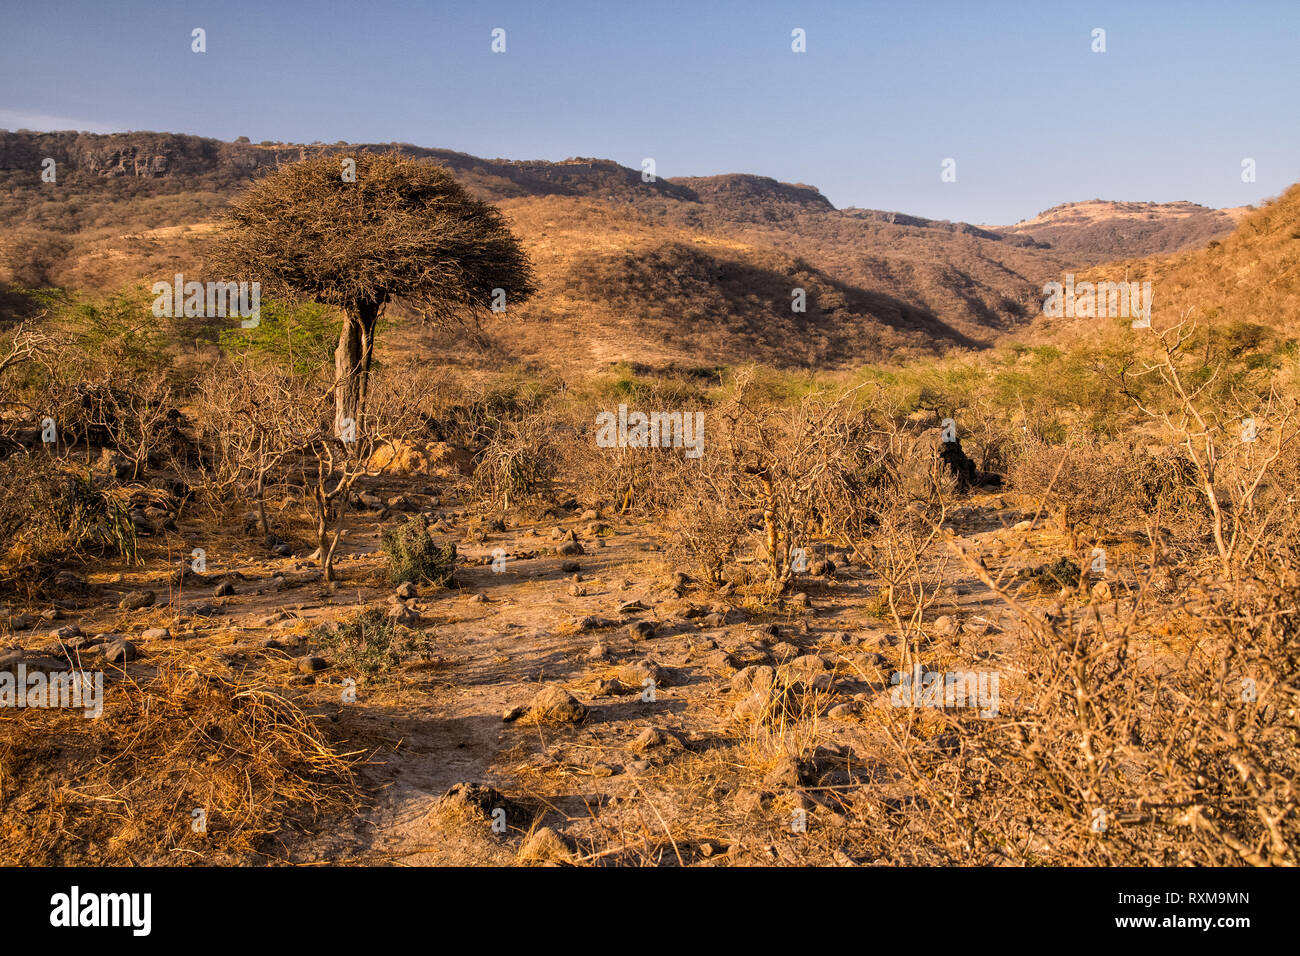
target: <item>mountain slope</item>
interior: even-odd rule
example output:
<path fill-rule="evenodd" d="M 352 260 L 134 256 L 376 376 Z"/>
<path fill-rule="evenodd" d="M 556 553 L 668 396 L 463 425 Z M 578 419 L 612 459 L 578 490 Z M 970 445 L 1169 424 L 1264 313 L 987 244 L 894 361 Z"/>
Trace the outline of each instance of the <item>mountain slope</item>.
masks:
<path fill-rule="evenodd" d="M 1072 229 L 1094 230 L 1078 247 L 1097 249 L 1096 220 L 1054 213 L 1032 229 L 998 230 L 868 210 L 838 210 L 813 187 L 744 174 L 643 181 L 641 173 L 606 160 L 508 161 L 401 144 L 254 144 L 169 134 L 0 133 L 0 215 L 8 227 L 0 238 L 0 281 L 102 291 L 186 272 L 199 276 L 213 224 L 230 198 L 260 175 L 319 152 L 398 151 L 444 164 L 478 196 L 499 204 L 538 265 L 539 295 L 488 330 L 498 347 L 514 358 L 558 366 L 588 366 L 608 361 L 732 363 L 755 360 L 777 365 L 838 367 L 891 357 L 987 346 L 1031 321 L 1041 303 L 1042 284 L 1093 258 L 1059 248 Z M 40 181 L 43 158 L 56 160 L 57 183 Z M 807 310 L 791 308 L 802 288 Z"/>

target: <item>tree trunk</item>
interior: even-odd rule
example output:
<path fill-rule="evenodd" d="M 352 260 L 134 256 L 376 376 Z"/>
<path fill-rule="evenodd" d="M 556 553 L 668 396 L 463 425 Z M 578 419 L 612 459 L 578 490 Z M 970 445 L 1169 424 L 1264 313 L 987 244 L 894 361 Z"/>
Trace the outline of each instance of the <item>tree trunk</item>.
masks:
<path fill-rule="evenodd" d="M 372 357 L 375 326 L 380 308 L 379 302 L 363 302 L 346 311 L 335 356 L 336 370 L 336 412 L 334 430 L 336 437 L 344 437 L 346 419 L 352 420 L 353 434 L 360 425 L 360 416 L 365 400 L 367 379 Z"/>

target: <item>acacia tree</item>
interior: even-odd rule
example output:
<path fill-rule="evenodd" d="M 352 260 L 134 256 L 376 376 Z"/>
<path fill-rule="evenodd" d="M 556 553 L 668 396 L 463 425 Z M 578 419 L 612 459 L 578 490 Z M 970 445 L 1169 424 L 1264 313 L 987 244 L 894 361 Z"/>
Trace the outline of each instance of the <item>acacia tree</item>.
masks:
<path fill-rule="evenodd" d="M 427 320 L 443 323 L 476 319 L 497 301 L 521 302 L 534 292 L 532 270 L 525 254 L 496 208 L 473 198 L 444 168 L 394 154 L 357 153 L 354 157 L 328 153 L 282 168 L 251 186 L 228 210 L 214 264 L 226 274 L 261 282 L 264 292 L 311 300 L 339 308 L 345 315 L 335 356 L 335 432 L 341 435 L 345 418 L 357 423 L 364 404 L 377 320 L 391 302 L 402 301 Z"/>

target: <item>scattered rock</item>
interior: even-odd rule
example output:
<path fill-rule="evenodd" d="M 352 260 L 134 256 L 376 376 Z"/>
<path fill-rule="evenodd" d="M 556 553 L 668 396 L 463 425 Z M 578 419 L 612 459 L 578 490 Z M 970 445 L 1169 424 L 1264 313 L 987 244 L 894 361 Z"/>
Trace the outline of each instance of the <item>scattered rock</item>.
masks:
<path fill-rule="evenodd" d="M 408 600 L 417 597 L 418 593 L 414 584 L 408 580 L 398 585 L 395 591 L 395 596 L 400 600 Z"/>
<path fill-rule="evenodd" d="M 171 638 L 171 633 L 169 629 L 164 627 L 146 629 L 141 635 L 141 639 L 146 641 L 153 640 L 166 640 Z"/>
<path fill-rule="evenodd" d="M 556 685 L 548 685 L 540 690 L 534 697 L 528 706 L 526 716 L 530 723 L 580 723 L 585 719 L 589 709 L 566 690 Z"/>
<path fill-rule="evenodd" d="M 305 673 L 311 673 L 325 669 L 329 664 L 323 657 L 311 655 L 297 658 L 297 667 L 300 672 Z"/>
<path fill-rule="evenodd" d="M 733 710 L 733 715 L 736 719 L 744 721 L 759 719 L 767 709 L 770 699 L 770 694 L 766 691 L 760 691 L 751 694 L 739 701 Z"/>
<path fill-rule="evenodd" d="M 135 660 L 139 655 L 136 645 L 122 637 L 106 644 L 104 651 L 105 660 L 111 664 L 120 664 Z"/>
<path fill-rule="evenodd" d="M 397 602 L 388 610 L 388 617 L 394 624 L 409 627 L 414 625 L 418 622 L 420 617 L 418 613 L 406 604 L 401 602 Z"/>
<path fill-rule="evenodd" d="M 624 685 L 631 688 L 641 689 L 647 686 L 646 682 L 651 681 L 655 687 L 667 686 L 667 676 L 663 669 L 650 660 L 644 659 L 637 662 L 620 667 L 616 673 L 617 679 Z"/>
<path fill-rule="evenodd" d="M 662 749 L 675 750 L 685 749 L 681 740 L 675 733 L 654 727 L 646 727 L 633 742 L 630 749 L 636 753 L 643 754 L 649 751 Z"/>
<path fill-rule="evenodd" d="M 960 632 L 960 624 L 952 615 L 942 615 L 934 620 L 931 630 L 936 634 L 940 636 L 954 636 Z"/>
<path fill-rule="evenodd" d="M 780 663 L 785 663 L 793 660 L 800 655 L 800 648 L 789 642 L 783 641 L 774 645 L 771 649 L 772 656 Z"/>
<path fill-rule="evenodd" d="M 747 695 L 757 692 L 766 692 L 772 687 L 775 676 L 774 668 L 766 665 L 751 665 L 743 668 L 732 677 L 731 690 Z"/>
<path fill-rule="evenodd" d="M 489 822 L 493 821 L 495 811 L 504 810 L 507 817 L 521 813 L 521 808 L 492 787 L 470 782 L 462 782 L 454 785 L 435 802 L 434 810 L 439 813 L 453 813 L 476 817 Z"/>
<path fill-rule="evenodd" d="M 119 602 L 119 608 L 126 610 L 138 610 L 153 606 L 156 602 L 156 595 L 154 591 L 147 589 L 129 591 Z"/>
<path fill-rule="evenodd" d="M 653 638 L 655 634 L 655 627 L 653 622 L 643 620 L 635 622 L 629 626 L 629 636 L 634 641 Z"/>
<path fill-rule="evenodd" d="M 233 584 L 228 580 L 222 580 L 215 588 L 213 592 L 214 599 L 233 595 L 235 591 Z"/>

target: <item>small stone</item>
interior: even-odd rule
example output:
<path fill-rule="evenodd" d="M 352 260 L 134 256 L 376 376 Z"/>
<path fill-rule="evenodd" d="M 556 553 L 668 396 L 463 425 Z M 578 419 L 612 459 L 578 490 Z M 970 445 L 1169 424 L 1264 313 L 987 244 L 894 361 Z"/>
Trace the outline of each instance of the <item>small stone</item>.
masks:
<path fill-rule="evenodd" d="M 23 648 L 14 648 L 0 652 L 0 670 L 6 670 L 17 665 L 23 659 L 24 653 Z"/>
<path fill-rule="evenodd" d="M 398 585 L 395 591 L 395 596 L 401 600 L 408 600 L 417 597 L 418 593 L 414 584 L 408 580 Z"/>
<path fill-rule="evenodd" d="M 629 635 L 633 641 L 648 639 L 654 637 L 655 629 L 653 622 L 643 620 L 635 622 L 629 626 Z"/>
<path fill-rule="evenodd" d="M 154 591 L 147 589 L 142 589 L 129 592 L 119 601 L 119 607 L 125 610 L 138 610 L 153 606 L 156 601 L 156 595 Z"/>
<path fill-rule="evenodd" d="M 166 640 L 171 638 L 171 633 L 169 629 L 165 627 L 154 628 L 146 629 L 141 635 L 141 640 Z"/>
<path fill-rule="evenodd" d="M 619 668 L 616 676 L 623 685 L 632 688 L 641 689 L 652 685 L 658 687 L 667 685 L 667 675 L 658 665 L 651 661 L 644 659 L 635 663 L 625 665 Z"/>
<path fill-rule="evenodd" d="M 833 706 L 828 712 L 827 716 L 833 719 L 847 719 L 851 718 L 859 713 L 861 709 L 860 703 L 856 701 L 850 701 Z"/>
<path fill-rule="evenodd" d="M 578 723 L 584 720 L 588 713 L 588 709 L 565 689 L 554 685 L 548 685 L 540 690 L 534 697 L 527 708 L 527 716 L 531 722 L 561 723 Z"/>
<path fill-rule="evenodd" d="M 772 655 L 778 662 L 783 663 L 794 660 L 800 655 L 800 648 L 793 644 L 788 642 L 782 641 L 774 645 L 771 649 Z"/>
<path fill-rule="evenodd" d="M 632 751 L 639 753 L 660 749 L 678 750 L 683 749 L 682 741 L 675 734 L 656 727 L 646 727 L 631 744 Z"/>
<path fill-rule="evenodd" d="M 213 592 L 214 599 L 233 595 L 235 591 L 233 584 L 228 580 L 223 580 L 215 588 Z"/>
<path fill-rule="evenodd" d="M 561 572 L 568 574 L 580 572 L 580 564 L 576 561 L 566 561 L 561 563 Z"/>
<path fill-rule="evenodd" d="M 109 642 L 104 649 L 104 657 L 107 662 L 113 664 L 125 663 L 136 659 L 140 655 L 137 648 L 131 641 L 122 638 Z"/>
<path fill-rule="evenodd" d="M 592 660 L 602 660 L 608 655 L 609 651 L 608 647 L 604 642 L 599 642 L 591 647 L 586 654 L 587 659 Z"/>
<path fill-rule="evenodd" d="M 731 686 L 732 690 L 746 695 L 752 694 L 757 691 L 766 691 L 771 688 L 774 681 L 775 673 L 772 667 L 765 665 L 751 665 L 743 668 L 732 677 Z"/>
<path fill-rule="evenodd" d="M 575 540 L 565 540 L 556 548 L 556 553 L 561 556 L 569 556 L 586 554 L 581 544 Z"/>
<path fill-rule="evenodd" d="M 25 612 L 11 618 L 9 624 L 10 629 L 16 631 L 29 629 L 35 626 L 37 619 L 34 615 Z"/>
<path fill-rule="evenodd" d="M 312 673 L 324 669 L 328 666 L 327 662 L 323 657 L 309 655 L 297 658 L 297 667 L 300 672 L 305 673 Z"/>
<path fill-rule="evenodd" d="M 933 632 L 941 636 L 955 636 L 960 630 L 960 624 L 952 615 L 942 615 L 935 620 L 932 626 Z"/>
<path fill-rule="evenodd" d="M 733 708 L 733 716 L 739 720 L 754 720 L 762 716 L 769 704 L 770 696 L 766 691 L 758 691 L 744 698 Z"/>
<path fill-rule="evenodd" d="M 388 614 L 389 619 L 395 624 L 403 626 L 411 626 L 418 622 L 419 618 L 419 614 L 407 605 L 399 602 L 395 604 L 389 609 Z"/>
<path fill-rule="evenodd" d="M 50 634 L 49 636 L 62 642 L 82 634 L 81 628 L 76 623 L 55 629 Z"/>

